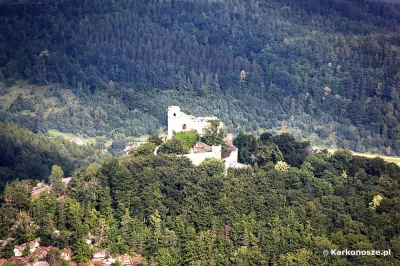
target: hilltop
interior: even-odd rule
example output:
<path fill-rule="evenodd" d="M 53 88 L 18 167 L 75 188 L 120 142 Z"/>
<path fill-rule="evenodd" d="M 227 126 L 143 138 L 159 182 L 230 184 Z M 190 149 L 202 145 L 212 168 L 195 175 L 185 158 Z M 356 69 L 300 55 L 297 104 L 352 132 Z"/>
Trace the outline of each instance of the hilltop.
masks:
<path fill-rule="evenodd" d="M 158 264 L 162 266 L 183 265 L 398 265 L 400 248 L 398 218 L 400 214 L 400 195 L 399 191 L 400 167 L 378 158 L 370 159 L 353 155 L 347 151 L 337 151 L 332 154 L 324 151 L 313 154 L 306 143 L 298 142 L 287 134 L 276 135 L 264 134 L 259 137 L 249 134 L 241 134 L 232 141 L 239 149 L 239 161 L 250 160 L 254 167 L 225 169 L 223 161 L 213 158 L 194 165 L 190 159 L 170 153 L 154 155 L 155 142 L 147 142 L 121 158 L 111 158 L 100 164 L 93 164 L 75 171 L 67 180 L 60 166 L 54 165 L 48 178 L 50 182 L 35 183 L 30 180 L 17 180 L 7 184 L 0 208 L 0 256 L 9 262 L 40 263 L 44 265 L 73 265 L 79 263 L 110 264 L 115 259 L 132 266 L 139 261 L 144 265 Z M 323 256 L 324 250 L 345 250 L 380 250 L 392 253 L 386 256 Z M 256 155 L 258 161 L 252 161 L 251 152 Z"/>

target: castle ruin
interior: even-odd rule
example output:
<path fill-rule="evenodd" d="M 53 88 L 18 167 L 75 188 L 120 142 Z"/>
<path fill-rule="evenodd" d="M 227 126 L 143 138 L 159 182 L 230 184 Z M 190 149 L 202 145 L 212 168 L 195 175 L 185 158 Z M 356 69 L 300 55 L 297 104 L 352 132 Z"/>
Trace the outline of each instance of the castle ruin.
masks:
<path fill-rule="evenodd" d="M 231 167 L 248 167 L 245 165 L 238 163 L 238 148 L 234 147 L 232 141 L 232 136 L 230 133 L 224 145 L 214 146 L 210 146 L 200 141 L 193 146 L 190 150 L 190 153 L 183 155 L 191 160 L 195 165 L 199 165 L 203 161 L 208 158 L 215 158 L 223 160 L 226 168 Z M 181 111 L 179 106 L 168 106 L 168 130 L 167 139 L 172 139 L 175 133 L 185 131 L 196 130 L 200 136 L 203 135 L 203 128 L 210 126 L 209 120 L 220 120 L 216 117 L 197 117 L 190 115 L 188 115 Z"/>
<path fill-rule="evenodd" d="M 179 106 L 168 106 L 168 130 L 167 139 L 171 139 L 174 135 L 176 133 L 183 131 L 196 130 L 201 136 L 203 133 L 203 128 L 209 125 L 209 120 L 218 120 L 218 117 L 195 117 L 191 115 L 188 115 L 181 111 Z"/>

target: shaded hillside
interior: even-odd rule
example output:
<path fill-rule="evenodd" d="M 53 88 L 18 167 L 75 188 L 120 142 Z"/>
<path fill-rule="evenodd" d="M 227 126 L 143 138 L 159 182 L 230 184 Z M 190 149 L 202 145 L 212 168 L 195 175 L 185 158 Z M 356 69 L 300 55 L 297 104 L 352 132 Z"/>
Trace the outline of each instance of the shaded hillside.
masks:
<path fill-rule="evenodd" d="M 20 128 L 12 124 L 4 123 L 0 123 L 0 191 L 2 191 L 6 183 L 16 179 L 20 180 L 25 179 L 48 180 L 53 165 L 56 164 L 62 167 L 66 175 L 71 175 L 74 170 L 88 165 L 94 162 L 100 163 L 108 157 L 101 152 L 90 145 L 80 146 L 67 140 L 52 138 L 47 137 L 41 134 L 36 135 L 26 129 Z"/>
<path fill-rule="evenodd" d="M 90 131 L 98 136 L 112 128 L 128 136 L 154 132 L 161 126 L 166 126 L 164 109 L 170 104 L 179 104 L 187 110 L 199 108 L 190 113 L 200 114 L 223 110 L 228 114 L 221 118 L 233 132 L 245 131 L 260 132 L 266 129 L 291 130 L 297 138 L 310 137 L 318 144 L 338 146 L 360 151 L 378 151 L 398 154 L 400 149 L 399 76 L 400 59 L 399 38 L 400 9 L 398 5 L 380 2 L 338 0 L 302 1 L 141 1 L 70 1 L 44 5 L 4 5 L 0 31 L 3 41 L 0 45 L 0 79 L 7 85 L 13 84 L 14 80 L 23 78 L 39 84 L 58 82 L 73 89 L 86 105 L 97 108 L 97 95 L 109 100 L 120 113 L 111 111 L 109 124 L 131 116 L 140 117 L 132 122 L 138 127 L 134 130 L 126 123 L 113 124 L 106 129 L 98 129 L 94 123 L 83 127 L 76 121 L 68 128 L 59 124 L 56 129 L 65 130 Z M 71 113 L 65 113 L 52 121 L 72 121 Z M 151 121 L 149 127 L 143 120 Z"/>

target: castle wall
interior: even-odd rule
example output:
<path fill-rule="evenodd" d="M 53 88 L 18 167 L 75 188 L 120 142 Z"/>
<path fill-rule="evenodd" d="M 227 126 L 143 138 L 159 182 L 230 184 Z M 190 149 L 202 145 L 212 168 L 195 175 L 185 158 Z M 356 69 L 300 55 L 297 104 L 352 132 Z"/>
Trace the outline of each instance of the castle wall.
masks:
<path fill-rule="evenodd" d="M 230 155 L 224 159 L 227 162 L 238 162 L 238 149 L 234 150 L 236 151 L 231 151 Z"/>
<path fill-rule="evenodd" d="M 212 151 L 210 152 L 198 153 L 194 153 L 182 155 L 180 156 L 184 156 L 190 159 L 193 163 L 193 164 L 198 165 L 202 163 L 205 160 L 209 158 L 212 158 L 221 159 L 221 146 L 212 146 Z"/>
<path fill-rule="evenodd" d="M 220 159 L 220 156 L 218 156 L 215 154 L 211 152 L 206 152 L 206 153 L 188 154 L 182 155 L 188 158 L 192 161 L 194 165 L 198 165 L 202 163 L 202 162 L 208 158 L 215 158 Z"/>
<path fill-rule="evenodd" d="M 203 133 L 203 128 L 210 124 L 206 121 L 213 120 L 217 120 L 217 117 L 195 117 L 191 115 L 188 115 L 182 112 L 181 111 L 179 106 L 169 106 L 168 111 L 168 134 L 166 138 L 171 139 L 175 133 L 182 131 L 196 130 L 200 135 Z"/>

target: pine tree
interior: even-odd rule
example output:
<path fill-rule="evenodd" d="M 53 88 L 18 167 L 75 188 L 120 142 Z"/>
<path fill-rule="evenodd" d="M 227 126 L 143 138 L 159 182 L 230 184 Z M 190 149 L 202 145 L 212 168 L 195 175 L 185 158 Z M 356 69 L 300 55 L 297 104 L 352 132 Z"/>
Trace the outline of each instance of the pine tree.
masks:
<path fill-rule="evenodd" d="M 76 237 L 72 244 L 73 254 L 73 258 L 76 262 L 80 263 L 81 262 L 86 262 L 89 258 L 91 255 L 91 251 L 90 247 L 86 244 L 85 238 L 83 236 L 80 236 Z"/>
<path fill-rule="evenodd" d="M 61 167 L 57 165 L 53 165 L 51 175 L 49 176 L 49 180 L 54 190 L 57 194 L 61 194 L 65 189 L 65 187 L 62 181 L 63 177 L 64 177 L 64 173 Z"/>

